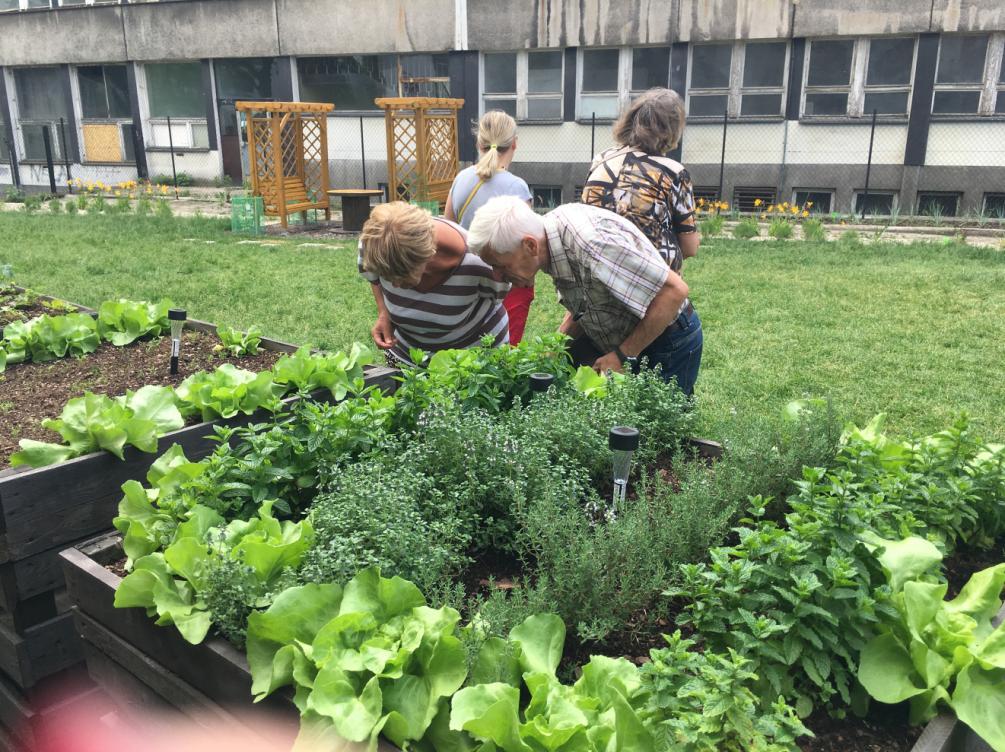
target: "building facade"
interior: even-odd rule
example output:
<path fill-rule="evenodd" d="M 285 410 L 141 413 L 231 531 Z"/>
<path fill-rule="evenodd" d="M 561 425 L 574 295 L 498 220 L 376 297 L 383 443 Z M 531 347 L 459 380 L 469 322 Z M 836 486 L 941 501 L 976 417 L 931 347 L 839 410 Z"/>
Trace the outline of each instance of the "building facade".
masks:
<path fill-rule="evenodd" d="M 0 185 L 49 186 L 45 151 L 53 156 L 59 186 L 69 177 L 110 183 L 171 172 L 171 165 L 198 180 L 240 182 L 247 168 L 243 128 L 233 102 L 248 99 L 334 102 L 328 130 L 333 183 L 339 187 L 377 186 L 386 177 L 384 123 L 372 100 L 377 96 L 422 95 L 463 97 L 465 123 L 487 109 L 504 108 L 521 122 L 514 171 L 529 181 L 541 205 L 576 199 L 592 154 L 611 144 L 610 123 L 634 95 L 652 86 L 670 86 L 687 102 L 688 122 L 679 153 L 701 195 L 720 195 L 743 210 L 756 201 L 810 201 L 823 212 L 862 209 L 868 164 L 868 212 L 1005 213 L 1005 4 L 1000 0 L 559 0 L 169 0 L 130 3 L 95 0 L 0 0 Z M 462 126 L 461 158 L 474 158 L 473 137 Z"/>

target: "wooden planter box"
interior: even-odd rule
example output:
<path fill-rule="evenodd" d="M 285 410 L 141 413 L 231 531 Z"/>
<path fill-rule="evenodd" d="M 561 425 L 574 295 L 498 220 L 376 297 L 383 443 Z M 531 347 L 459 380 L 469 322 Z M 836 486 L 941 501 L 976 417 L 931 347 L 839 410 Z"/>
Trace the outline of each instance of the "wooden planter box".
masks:
<path fill-rule="evenodd" d="M 174 628 L 157 627 L 141 608 L 120 609 L 114 608 L 114 592 L 123 579 L 103 566 L 122 557 L 120 535 L 111 534 L 68 549 L 61 553 L 68 592 L 73 605 L 72 612 L 83 641 L 88 670 L 92 677 L 120 708 L 142 710 L 167 707 L 202 723 L 207 718 L 242 725 L 240 718 L 253 711 L 260 719 L 265 712 L 272 715 L 276 748 L 289 748 L 299 727 L 299 713 L 288 695 L 276 694 L 257 704 L 252 702 L 250 670 L 244 654 L 219 637 L 210 637 L 197 646 L 186 642 Z M 362 752 L 367 746 L 348 744 L 338 752 Z M 395 747 L 382 741 L 378 749 L 382 752 L 398 752 Z"/>

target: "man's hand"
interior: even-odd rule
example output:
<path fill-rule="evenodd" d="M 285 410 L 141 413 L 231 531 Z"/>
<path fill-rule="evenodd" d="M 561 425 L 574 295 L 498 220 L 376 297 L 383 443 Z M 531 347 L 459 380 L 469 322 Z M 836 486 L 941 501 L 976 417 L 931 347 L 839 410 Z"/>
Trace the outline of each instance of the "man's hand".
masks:
<path fill-rule="evenodd" d="M 612 371 L 620 373 L 623 372 L 623 365 L 618 355 L 614 352 L 609 352 L 596 360 L 593 365 L 593 369 L 602 375 L 608 371 Z"/>
<path fill-rule="evenodd" d="M 397 341 L 393 335 L 393 326 L 388 316 L 379 315 L 371 331 L 371 335 L 376 345 L 382 349 L 389 349 L 396 345 Z"/>

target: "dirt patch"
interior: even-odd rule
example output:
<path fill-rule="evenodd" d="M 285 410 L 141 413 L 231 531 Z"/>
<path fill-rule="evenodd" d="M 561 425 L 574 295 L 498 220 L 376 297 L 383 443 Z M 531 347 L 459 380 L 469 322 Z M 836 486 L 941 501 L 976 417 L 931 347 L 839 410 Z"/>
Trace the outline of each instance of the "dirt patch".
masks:
<path fill-rule="evenodd" d="M 30 291 L 18 291 L 0 284 L 0 329 L 15 321 L 25 321 L 44 314 L 64 313 L 76 309 L 64 307 L 58 310 L 42 302 L 36 294 Z"/>
<path fill-rule="evenodd" d="M 870 711 L 865 718 L 850 716 L 844 719 L 833 719 L 823 712 L 814 714 L 804 723 L 816 736 L 801 739 L 798 746 L 804 752 L 909 752 L 923 731 L 924 726 L 912 726 L 908 724 L 906 703 L 899 706 L 888 706 L 873 702 L 870 706 Z"/>
<path fill-rule="evenodd" d="M 0 467 L 7 466 L 11 454 L 18 450 L 18 440 L 26 438 L 47 441 L 59 441 L 59 435 L 40 426 L 43 419 L 57 417 L 68 400 L 89 391 L 114 397 L 147 385 L 177 385 L 188 376 L 200 370 L 213 370 L 226 361 L 247 370 L 258 371 L 269 369 L 282 353 L 262 350 L 257 356 L 219 358 L 214 355 L 213 348 L 218 342 L 216 336 L 187 330 L 183 336 L 178 375 L 169 374 L 170 339 L 165 337 L 137 342 L 124 348 L 105 343 L 96 352 L 80 358 L 68 358 L 46 363 L 28 363 L 10 366 L 0 377 Z"/>

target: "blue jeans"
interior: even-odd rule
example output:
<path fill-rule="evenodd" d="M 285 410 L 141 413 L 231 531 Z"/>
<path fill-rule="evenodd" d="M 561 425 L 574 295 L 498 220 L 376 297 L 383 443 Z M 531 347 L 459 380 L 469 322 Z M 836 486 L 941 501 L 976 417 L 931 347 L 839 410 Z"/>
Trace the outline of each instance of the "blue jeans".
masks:
<path fill-rule="evenodd" d="M 703 335 L 701 323 L 696 311 L 692 310 L 684 313 L 640 353 L 640 358 L 647 358 L 650 367 L 660 366 L 662 378 L 668 382 L 674 377 L 680 389 L 688 396 L 692 396 L 700 367 L 703 345 Z"/>
<path fill-rule="evenodd" d="M 692 309 L 688 312 L 683 313 L 640 353 L 639 359 L 646 358 L 650 368 L 660 365 L 660 375 L 666 382 L 676 378 L 679 387 L 688 397 L 692 396 L 701 361 L 703 338 L 701 322 L 696 312 Z M 583 335 L 569 343 L 569 352 L 575 365 L 591 365 L 604 353 L 587 336 Z"/>

